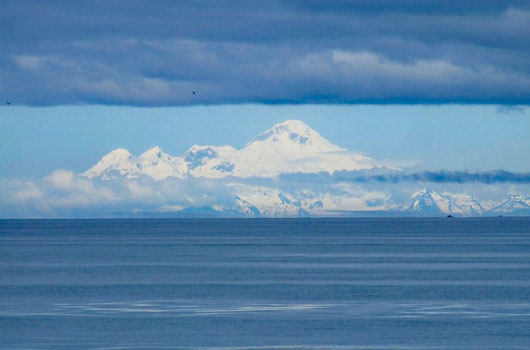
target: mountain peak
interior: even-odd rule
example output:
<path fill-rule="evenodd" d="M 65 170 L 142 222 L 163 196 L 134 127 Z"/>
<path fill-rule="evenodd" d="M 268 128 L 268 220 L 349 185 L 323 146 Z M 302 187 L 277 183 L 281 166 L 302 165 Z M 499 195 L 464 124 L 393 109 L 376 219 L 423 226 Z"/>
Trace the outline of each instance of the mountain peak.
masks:
<path fill-rule="evenodd" d="M 162 156 L 163 151 L 160 146 L 156 146 L 146 151 L 140 155 L 140 158 L 144 159 L 146 158 L 150 159 L 154 158 L 158 158 Z"/>
<path fill-rule="evenodd" d="M 402 209 L 420 215 L 432 215 L 453 214 L 465 216 L 481 215 L 485 210 L 481 203 L 472 196 L 465 193 L 440 193 L 427 188 L 418 191 L 413 194 L 410 201 Z"/>
<path fill-rule="evenodd" d="M 436 199 L 440 199 L 441 195 L 427 188 L 425 188 L 412 194 L 411 200 L 405 205 L 404 210 L 409 211 L 416 212 L 420 212 L 427 211 L 430 213 L 436 213 L 440 212 L 440 208 L 439 204 Z"/>
<path fill-rule="evenodd" d="M 512 194 L 509 196 L 509 200 L 520 201 L 526 201 L 530 200 L 530 197 L 520 194 Z"/>
<path fill-rule="evenodd" d="M 138 158 L 143 175 L 146 175 L 158 181 L 169 177 L 184 178 L 186 170 L 186 166 L 181 158 L 174 157 L 164 152 L 160 146 L 156 146 L 142 153 Z"/>
<path fill-rule="evenodd" d="M 491 209 L 491 212 L 496 213 L 509 213 L 512 215 L 528 215 L 530 212 L 530 197 L 520 194 L 511 194 L 508 199 L 507 199 L 495 207 Z"/>
<path fill-rule="evenodd" d="M 303 133 L 308 131 L 317 133 L 315 131 L 302 121 L 298 120 L 290 119 L 292 120 L 286 120 L 277 124 L 273 125 L 271 129 L 275 129 L 279 132 L 284 131 L 298 132 Z"/>
<path fill-rule="evenodd" d="M 291 151 L 316 153 L 337 152 L 344 151 L 344 149 L 331 143 L 317 132 L 303 122 L 298 120 L 288 120 L 274 125 L 271 128 L 260 134 L 248 143 L 245 148 L 265 147 L 269 148 L 275 153 L 279 152 L 283 153 Z"/>
<path fill-rule="evenodd" d="M 81 175 L 91 178 L 98 176 L 100 176 L 104 179 L 109 179 L 114 178 L 116 174 L 129 178 L 137 176 L 140 171 L 138 164 L 134 162 L 132 154 L 126 149 L 122 148 L 118 148 L 103 156 L 99 162 Z"/>
<path fill-rule="evenodd" d="M 311 137 L 320 137 L 320 135 L 314 130 L 301 121 L 297 120 L 286 120 L 286 121 L 273 125 L 272 127 L 259 135 L 253 139 L 250 143 L 257 142 L 261 142 L 269 140 L 275 141 L 280 135 L 287 135 L 288 139 L 297 143 L 303 144 L 311 142 Z"/>
<path fill-rule="evenodd" d="M 424 196 L 428 194 L 431 194 L 432 192 L 431 190 L 427 188 L 422 188 L 424 189 L 419 190 L 412 194 L 413 199 L 415 197 Z"/>
<path fill-rule="evenodd" d="M 122 158 L 120 159 L 132 158 L 132 155 L 127 149 L 123 148 L 118 148 L 113 150 L 103 157 L 102 159 L 107 158 Z"/>

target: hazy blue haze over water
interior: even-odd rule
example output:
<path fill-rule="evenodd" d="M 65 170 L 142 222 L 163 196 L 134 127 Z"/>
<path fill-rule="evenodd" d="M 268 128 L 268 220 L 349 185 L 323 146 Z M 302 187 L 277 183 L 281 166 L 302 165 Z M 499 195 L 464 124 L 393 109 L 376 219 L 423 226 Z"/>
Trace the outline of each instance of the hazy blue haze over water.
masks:
<path fill-rule="evenodd" d="M 530 349 L 530 218 L 429 219 L 386 218 L 382 219 L 317 219 L 105 220 L 0 220 L 0 349 L 6 349 L 337 349 Z"/>

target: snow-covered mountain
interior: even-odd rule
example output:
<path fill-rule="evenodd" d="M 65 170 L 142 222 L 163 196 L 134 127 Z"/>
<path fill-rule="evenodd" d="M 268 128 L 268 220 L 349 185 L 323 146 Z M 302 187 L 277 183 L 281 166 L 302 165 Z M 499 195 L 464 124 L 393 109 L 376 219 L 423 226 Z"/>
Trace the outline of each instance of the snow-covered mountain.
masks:
<path fill-rule="evenodd" d="M 202 207 L 190 207 L 173 211 L 178 215 L 184 216 L 241 217 L 295 217 L 318 216 L 372 216 L 374 212 L 379 216 L 442 216 L 449 215 L 465 217 L 472 216 L 526 215 L 530 215 L 530 197 L 522 195 L 513 195 L 508 199 L 497 205 L 491 210 L 486 208 L 491 201 L 481 202 L 467 194 L 441 193 L 427 189 L 420 190 L 414 193 L 411 200 L 405 205 L 400 207 L 389 202 L 385 202 L 383 197 L 381 206 L 374 209 L 366 206 L 369 196 L 363 199 L 359 198 L 357 202 L 349 202 L 349 198 L 331 195 L 327 193 L 291 193 L 272 188 L 240 184 L 230 184 L 236 194 L 234 206 L 217 205 Z M 335 201 L 337 206 L 332 205 Z"/>
<path fill-rule="evenodd" d="M 142 172 L 138 162 L 128 150 L 121 148 L 114 150 L 106 155 L 95 165 L 80 175 L 90 178 L 99 177 L 105 180 L 111 179 L 117 176 L 122 176 L 128 178 L 137 178 Z"/>
<path fill-rule="evenodd" d="M 160 147 L 156 146 L 140 155 L 138 158 L 139 167 L 143 175 L 149 176 L 156 180 L 162 180 L 169 177 L 184 178 L 186 175 L 187 165 L 183 159 L 178 157 L 174 157 L 162 151 Z"/>
<path fill-rule="evenodd" d="M 516 195 L 512 195 L 507 199 L 487 212 L 488 215 L 499 214 L 524 215 L 530 215 L 530 196 L 521 195 L 520 193 Z"/>
<path fill-rule="evenodd" d="M 415 192 L 409 202 L 403 206 L 402 211 L 424 216 L 436 216 L 448 214 L 462 216 L 473 216 L 482 215 L 485 211 L 485 209 L 481 203 L 470 195 L 468 194 L 440 193 L 427 189 L 422 189 L 422 190 Z"/>
<path fill-rule="evenodd" d="M 308 216 L 312 213 L 314 209 L 320 206 L 318 199 L 312 200 L 305 198 L 301 198 L 294 195 L 277 189 L 265 187 L 240 184 L 231 184 L 230 186 L 237 195 L 238 202 L 244 203 L 253 207 L 259 214 L 259 216 L 270 217 L 291 217 Z"/>
<path fill-rule="evenodd" d="M 161 180 L 169 177 L 184 178 L 186 171 L 186 165 L 182 158 L 174 157 L 162 151 L 161 147 L 154 147 L 135 158 L 128 150 L 121 148 L 114 150 L 105 156 L 95 165 L 80 175 L 89 178 L 98 177 L 105 180 L 109 180 L 119 176 L 122 176 L 130 179 L 139 177 L 141 175 L 145 175 L 157 180 Z"/>
<path fill-rule="evenodd" d="M 195 215 L 199 210 L 208 213 L 212 213 L 216 215 L 225 214 L 229 216 L 258 217 L 296 217 L 319 216 L 346 216 L 350 214 L 360 216 L 362 212 L 368 215 L 372 212 L 391 209 L 388 202 L 389 195 L 379 192 L 368 192 L 362 193 L 350 192 L 345 189 L 333 192 L 304 190 L 300 191 L 291 189 L 283 189 L 239 182 L 229 182 L 226 189 L 235 196 L 235 203 L 231 205 L 227 204 L 193 208 Z M 189 213 L 189 209 L 176 208 L 173 212 L 181 213 Z M 374 200 L 380 203 L 374 205 Z"/>
<path fill-rule="evenodd" d="M 195 206 L 170 208 L 165 206 L 163 211 L 165 214 L 172 213 L 176 216 L 190 217 L 248 217 L 252 218 L 261 217 L 306 217 L 312 215 L 305 208 L 313 206 L 306 201 L 295 200 L 292 195 L 272 189 L 263 188 L 255 191 L 250 195 L 252 202 L 239 196 L 235 196 L 235 204 L 231 206 L 226 204 L 218 205 Z M 249 192 L 241 194 L 248 197 Z"/>
<path fill-rule="evenodd" d="M 204 146 L 194 145 L 181 157 L 175 157 L 163 152 L 159 147 L 154 147 L 136 158 L 124 149 L 117 149 L 104 156 L 98 163 L 81 175 L 90 178 L 110 179 L 120 176 L 134 178 L 144 175 L 159 181 L 169 177 L 180 178 L 191 177 L 220 178 L 231 176 L 244 178 L 255 177 L 275 177 L 283 173 L 292 173 L 299 172 L 308 173 L 325 172 L 332 173 L 339 170 L 353 170 L 370 169 L 374 167 L 374 160 L 359 153 L 354 153 L 333 144 L 301 121 L 288 120 L 274 126 L 256 137 L 239 150 L 229 146 Z"/>

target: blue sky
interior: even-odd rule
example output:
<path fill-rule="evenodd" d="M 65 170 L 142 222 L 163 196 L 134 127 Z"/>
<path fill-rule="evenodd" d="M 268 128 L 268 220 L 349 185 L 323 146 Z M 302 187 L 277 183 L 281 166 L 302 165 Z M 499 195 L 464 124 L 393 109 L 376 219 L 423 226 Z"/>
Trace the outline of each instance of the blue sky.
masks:
<path fill-rule="evenodd" d="M 138 154 L 157 144 L 172 155 L 181 155 L 193 144 L 230 145 L 241 147 L 253 137 L 277 123 L 287 119 L 300 119 L 334 143 L 351 150 L 360 151 L 376 159 L 392 160 L 405 167 L 414 166 L 421 169 L 482 170 L 502 169 L 517 172 L 530 171 L 530 117 L 528 109 L 501 109 L 497 106 L 455 105 L 374 106 L 370 105 L 275 105 L 227 105 L 160 108 L 144 108 L 120 106 L 89 106 L 29 107 L 7 106 L 0 109 L 0 148 L 1 170 L 3 177 L 39 177 L 59 168 L 82 172 L 95 163 L 101 156 L 118 147 L 128 148 L 133 154 Z"/>

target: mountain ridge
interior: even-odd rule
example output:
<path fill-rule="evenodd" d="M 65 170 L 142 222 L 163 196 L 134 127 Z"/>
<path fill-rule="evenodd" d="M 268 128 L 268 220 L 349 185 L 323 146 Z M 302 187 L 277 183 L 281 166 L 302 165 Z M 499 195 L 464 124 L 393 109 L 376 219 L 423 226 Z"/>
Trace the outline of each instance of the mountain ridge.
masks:
<path fill-rule="evenodd" d="M 411 200 L 403 206 L 402 211 L 407 211 L 423 215 L 432 214 L 441 215 L 445 214 L 467 216 L 474 216 L 481 215 L 486 211 L 483 207 L 481 203 L 472 196 L 468 194 L 441 193 L 425 188 L 412 194 Z"/>
<path fill-rule="evenodd" d="M 255 137 L 244 146 L 238 149 L 230 146 L 193 145 L 180 157 L 167 154 L 157 145 L 136 157 L 124 148 L 114 150 L 104 156 L 93 166 L 80 175 L 90 178 L 99 178 L 109 180 L 118 176 L 133 178 L 146 175 L 158 181 L 172 177 L 181 179 L 187 177 L 220 178 L 231 176 L 246 178 L 253 177 L 269 177 L 274 178 L 283 173 L 304 172 L 308 173 L 325 172 L 332 173 L 339 170 L 351 170 L 372 169 L 375 165 L 372 159 L 361 154 L 352 152 L 333 144 L 300 120 L 288 120 L 277 124 Z"/>

